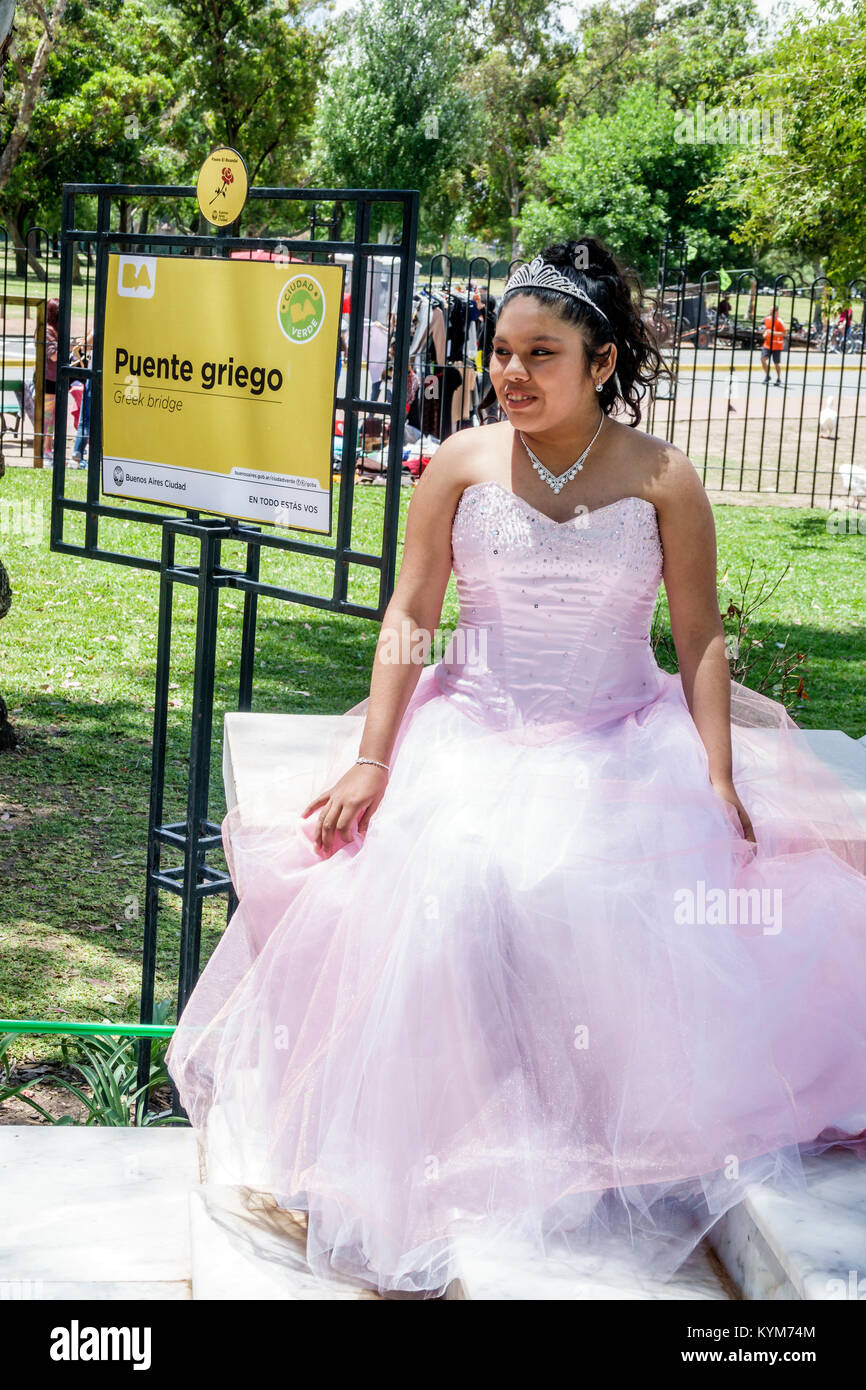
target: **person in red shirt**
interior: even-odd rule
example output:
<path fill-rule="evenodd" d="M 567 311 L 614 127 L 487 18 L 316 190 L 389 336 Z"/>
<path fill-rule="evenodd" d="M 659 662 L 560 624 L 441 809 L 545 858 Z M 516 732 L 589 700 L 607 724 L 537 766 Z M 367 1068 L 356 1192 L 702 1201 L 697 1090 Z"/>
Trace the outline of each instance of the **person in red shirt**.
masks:
<path fill-rule="evenodd" d="M 784 345 L 786 330 L 786 326 L 776 311 L 765 317 L 763 321 L 763 345 L 761 355 L 761 361 L 765 371 L 764 384 L 769 384 L 770 378 L 770 358 L 772 358 L 776 373 L 775 386 L 782 386 L 780 370 L 781 352 Z"/>

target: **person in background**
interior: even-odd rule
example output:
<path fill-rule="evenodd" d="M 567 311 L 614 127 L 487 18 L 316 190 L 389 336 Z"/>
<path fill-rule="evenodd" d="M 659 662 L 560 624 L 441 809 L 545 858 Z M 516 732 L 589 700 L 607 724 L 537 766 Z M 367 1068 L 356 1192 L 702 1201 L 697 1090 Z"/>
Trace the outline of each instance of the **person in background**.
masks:
<path fill-rule="evenodd" d="M 493 339 L 496 331 L 497 319 L 495 298 L 483 289 L 481 290 L 483 312 L 478 336 L 481 350 L 482 372 L 480 387 L 479 415 L 483 423 L 496 423 L 501 416 L 495 394 L 492 388 L 489 370 L 490 359 L 493 348 Z"/>
<path fill-rule="evenodd" d="M 55 416 L 59 318 L 59 299 L 53 298 L 46 301 L 45 312 L 45 331 L 43 443 L 43 461 L 49 465 L 53 465 L 54 420 Z"/>
<path fill-rule="evenodd" d="M 847 351 L 848 337 L 850 331 L 853 314 L 851 307 L 848 307 L 840 312 L 838 320 L 838 333 L 843 354 Z"/>
<path fill-rule="evenodd" d="M 784 345 L 786 330 L 786 326 L 779 316 L 777 312 L 772 312 L 763 319 L 763 345 L 761 353 L 761 362 L 765 372 L 764 385 L 770 384 L 770 358 L 775 366 L 776 378 L 774 385 L 782 387 L 780 368 L 781 352 Z"/>
<path fill-rule="evenodd" d="M 382 400 L 387 403 L 391 401 L 391 385 L 393 374 L 394 345 L 393 341 L 389 347 L 388 361 L 383 368 L 381 377 L 372 384 L 370 400 L 379 401 L 381 395 Z"/>
<path fill-rule="evenodd" d="M 377 400 L 381 397 L 385 403 L 391 403 L 392 399 L 392 386 L 393 364 L 389 363 L 385 368 L 383 375 L 379 382 L 374 389 L 375 393 L 373 399 Z"/>
<path fill-rule="evenodd" d="M 81 468 L 86 468 L 86 457 L 88 446 L 92 388 L 92 379 L 87 379 L 84 384 L 77 428 L 72 454 L 72 463 Z M 71 355 L 72 362 L 77 366 L 87 367 L 91 365 L 92 355 L 92 331 L 87 333 L 84 342 L 76 344 Z"/>

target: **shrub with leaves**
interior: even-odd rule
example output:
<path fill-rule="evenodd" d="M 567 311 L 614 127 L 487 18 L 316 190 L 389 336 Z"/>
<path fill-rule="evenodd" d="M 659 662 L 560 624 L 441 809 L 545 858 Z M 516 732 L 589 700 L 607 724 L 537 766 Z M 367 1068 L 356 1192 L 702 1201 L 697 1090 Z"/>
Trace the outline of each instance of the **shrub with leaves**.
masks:
<path fill-rule="evenodd" d="M 142 1086 L 138 1085 L 138 1039 L 93 1035 L 82 1038 L 62 1039 L 61 1048 L 65 1062 L 81 1076 L 81 1085 L 62 1076 L 48 1074 L 35 1083 L 29 1080 L 18 1086 L 11 1086 L 10 1050 L 20 1035 L 7 1033 L 0 1036 L 0 1064 L 5 1072 L 6 1085 L 0 1084 L 0 1102 L 17 1097 L 52 1124 L 79 1124 L 101 1126 L 137 1127 L 187 1122 L 183 1117 L 173 1115 L 170 1110 L 151 1108 L 155 1092 L 171 1084 L 165 1059 L 169 1038 L 151 1039 L 149 1081 Z M 68 1114 L 57 1118 L 27 1093 L 36 1085 L 63 1089 L 75 1096 L 84 1107 L 86 1118 L 80 1122 Z M 170 1008 L 170 1001 L 164 1000 L 155 1009 L 154 1023 L 164 1024 Z"/>
<path fill-rule="evenodd" d="M 787 575 L 790 565 L 786 566 L 775 582 L 767 575 L 755 581 L 755 564 L 752 560 L 744 578 L 739 580 L 739 592 L 720 613 L 725 633 L 725 642 L 732 679 L 781 703 L 793 719 L 800 705 L 807 697 L 804 680 L 807 669 L 808 654 L 798 649 L 789 632 L 782 633 L 775 622 L 765 629 L 760 639 L 753 631 L 756 612 L 769 601 Z M 677 655 L 669 627 L 657 605 L 650 633 L 651 647 L 661 668 L 673 673 L 678 669 Z M 721 579 L 722 586 L 728 582 L 727 569 Z"/>

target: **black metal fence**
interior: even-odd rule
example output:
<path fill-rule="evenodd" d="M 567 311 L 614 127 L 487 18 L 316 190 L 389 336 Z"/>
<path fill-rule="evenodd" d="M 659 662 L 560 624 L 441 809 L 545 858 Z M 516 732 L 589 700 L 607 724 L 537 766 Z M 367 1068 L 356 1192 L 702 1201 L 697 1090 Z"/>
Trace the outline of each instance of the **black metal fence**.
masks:
<path fill-rule="evenodd" d="M 668 439 L 688 453 L 713 497 L 735 492 L 761 501 L 775 495 L 813 506 L 857 504 L 866 493 L 866 448 L 862 418 L 866 405 L 866 279 L 835 287 L 823 277 L 799 287 L 786 275 L 764 286 L 754 271 L 704 272 L 694 284 L 686 276 L 684 243 L 667 241 L 660 250 L 657 284 L 645 288 L 643 316 L 655 333 L 670 373 L 645 411 L 642 427 Z M 502 417 L 495 403 L 485 406 L 491 338 L 495 331 L 497 298 L 505 282 L 492 279 L 492 262 L 474 257 L 464 275 L 454 276 L 448 256 L 436 256 L 417 284 L 410 361 L 406 464 L 414 474 L 450 432 Z M 770 357 L 761 355 L 767 337 Z"/>
<path fill-rule="evenodd" d="M 709 271 L 689 280 L 684 242 L 668 240 L 660 250 L 657 285 L 646 287 L 644 316 L 654 329 L 672 374 L 644 413 L 643 427 L 671 440 L 690 456 L 713 497 L 734 493 L 760 501 L 775 496 L 808 506 L 859 505 L 866 493 L 866 447 L 862 417 L 866 403 L 866 277 L 836 287 L 823 276 L 804 286 L 785 275 L 765 285 L 753 270 Z M 400 473 L 405 484 L 417 478 L 441 441 L 454 431 L 502 418 L 496 403 L 488 404 L 490 342 L 495 329 L 497 301 L 504 285 L 503 265 L 481 256 L 461 259 L 459 274 L 450 256 L 440 254 L 414 270 L 412 321 Z M 51 392 L 45 307 L 59 296 L 59 239 L 35 226 L 17 247 L 0 227 L 3 280 L 2 310 L 0 447 L 8 462 L 51 463 L 54 397 Z M 386 483 L 394 386 L 395 306 L 401 259 L 384 245 L 367 261 L 360 340 L 361 369 L 368 405 L 357 412 L 352 446 L 358 483 Z M 77 363 L 87 362 L 96 295 L 94 246 L 83 241 L 73 248 L 72 280 L 75 300 L 70 320 L 70 352 Z M 336 222 L 348 215 L 340 203 L 314 203 L 303 227 L 286 227 L 283 240 L 270 243 L 289 257 L 297 254 L 298 236 L 343 235 Z M 66 434 L 70 467 L 87 453 L 89 420 L 84 381 L 70 380 Z M 123 245 L 158 254 L 191 254 L 189 247 L 147 233 L 123 233 Z M 783 329 L 778 361 L 762 359 L 766 320 L 779 316 Z M 341 467 L 346 435 L 335 438 L 335 466 Z M 351 253 L 333 253 L 351 269 Z M 248 244 L 243 254 L 262 253 Z"/>
<path fill-rule="evenodd" d="M 0 256 L 2 260 L 2 283 L 0 287 L 0 462 L 28 462 L 39 468 L 51 459 L 56 367 L 56 342 L 49 320 L 56 319 L 59 272 L 59 240 L 52 238 L 42 226 L 31 227 L 24 235 L 22 244 L 16 244 L 5 227 L 0 226 Z M 50 300 L 53 308 L 46 313 Z"/>
<path fill-rule="evenodd" d="M 404 483 L 417 479 L 440 443 L 454 431 L 484 423 L 487 418 L 499 418 L 498 409 L 486 410 L 482 404 L 489 385 L 488 363 L 495 324 L 495 297 L 491 291 L 493 262 L 481 256 L 467 260 L 465 273 L 453 274 L 451 257 L 437 254 L 415 277 L 406 394 L 402 469 Z M 393 331 L 385 308 L 373 322 L 380 335 L 378 347 L 371 347 L 368 364 L 373 399 L 391 400 L 394 382 L 392 342 Z M 365 422 L 359 449 L 359 480 L 369 483 L 384 482 L 387 435 L 383 438 L 376 419 Z M 394 298 L 394 271 L 382 270 L 378 290 L 380 306 L 388 306 Z"/>
<path fill-rule="evenodd" d="M 822 275 L 807 285 L 798 285 L 790 275 L 781 275 L 766 285 L 751 268 L 732 272 L 706 271 L 695 281 L 687 280 L 684 242 L 662 247 L 656 291 L 647 302 L 647 313 L 672 372 L 672 383 L 646 415 L 646 427 L 682 448 L 699 470 L 711 495 L 748 494 L 758 502 L 777 495 L 809 506 L 858 506 L 866 493 L 866 447 L 862 417 L 866 408 L 866 278 L 834 286 Z"/>

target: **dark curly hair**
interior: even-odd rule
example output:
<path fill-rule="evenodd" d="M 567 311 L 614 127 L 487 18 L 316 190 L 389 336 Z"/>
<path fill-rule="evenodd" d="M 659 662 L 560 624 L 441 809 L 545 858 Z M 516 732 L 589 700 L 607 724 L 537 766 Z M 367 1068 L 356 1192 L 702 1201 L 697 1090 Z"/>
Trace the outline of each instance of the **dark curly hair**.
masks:
<path fill-rule="evenodd" d="M 588 235 L 563 243 L 554 243 L 541 253 L 542 257 L 587 294 L 607 317 L 608 323 L 582 300 L 554 290 L 530 286 L 514 290 L 513 294 L 531 294 L 550 307 L 561 319 L 582 328 L 588 365 L 600 365 L 607 360 L 609 342 L 614 341 L 617 351 L 615 371 L 607 379 L 598 397 L 602 410 L 609 415 L 621 400 L 633 428 L 641 421 L 641 401 L 649 392 L 651 400 L 656 380 L 670 372 L 662 360 L 654 335 L 641 316 L 642 286 L 637 273 L 622 267 L 600 241 Z M 508 302 L 507 298 L 500 306 L 500 315 Z"/>

